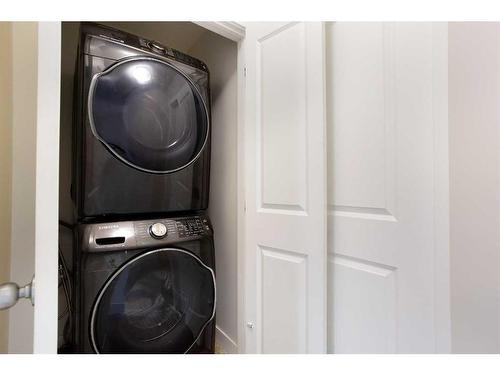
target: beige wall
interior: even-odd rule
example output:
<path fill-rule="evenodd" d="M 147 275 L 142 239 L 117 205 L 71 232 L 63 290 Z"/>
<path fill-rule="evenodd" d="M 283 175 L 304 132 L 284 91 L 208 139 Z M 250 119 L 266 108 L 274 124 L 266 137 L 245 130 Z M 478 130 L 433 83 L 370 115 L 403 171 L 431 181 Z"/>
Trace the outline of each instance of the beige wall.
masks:
<path fill-rule="evenodd" d="M 11 207 L 11 191 L 12 135 L 12 24 L 8 22 L 0 22 L 0 131 L 0 283 L 10 281 L 10 255 Z M 0 311 L 0 353 L 6 353 L 8 346 L 8 310 Z"/>
<path fill-rule="evenodd" d="M 456 353 L 500 353 L 500 138 L 500 23 L 449 23 L 449 120 L 450 160 L 450 222 L 452 351 Z"/>
<path fill-rule="evenodd" d="M 10 281 L 23 285 L 30 281 L 34 273 L 34 242 L 35 230 L 34 221 L 35 182 L 36 96 L 36 88 L 37 24 L 21 22 L 0 23 L 0 183 L 0 283 Z M 0 312 L 0 352 L 19 353 L 31 353 L 33 349 L 33 309 L 29 301 L 20 301 L 17 305 L 6 311 Z"/>
<path fill-rule="evenodd" d="M 21 285 L 28 283 L 34 274 L 35 252 L 35 184 L 36 145 L 37 87 L 37 23 L 31 22 L 14 22 L 13 27 L 13 116 L 12 151 L 12 219 L 11 241 L 12 245 L 10 279 Z M 9 353 L 31 353 L 33 349 L 33 324 L 34 312 L 33 308 L 28 300 L 22 300 L 17 305 L 10 309 L 9 330 Z"/>

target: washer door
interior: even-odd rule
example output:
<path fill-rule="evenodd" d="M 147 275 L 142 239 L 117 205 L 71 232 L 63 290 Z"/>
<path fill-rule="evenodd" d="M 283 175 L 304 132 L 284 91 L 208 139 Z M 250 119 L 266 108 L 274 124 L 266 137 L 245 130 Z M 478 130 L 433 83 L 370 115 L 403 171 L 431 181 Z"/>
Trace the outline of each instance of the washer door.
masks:
<path fill-rule="evenodd" d="M 186 353 L 197 340 L 206 326 L 214 318 L 216 293 L 214 272 L 197 257 L 183 249 L 167 248 L 146 252 L 128 261 L 122 266 L 108 279 L 95 301 L 90 318 L 90 336 L 93 349 L 98 353 Z"/>
<path fill-rule="evenodd" d="M 184 73 L 166 61 L 147 57 L 137 57 L 120 61 L 92 78 L 89 93 L 88 108 L 90 125 L 93 133 L 114 155 L 127 164 L 142 171 L 153 173 L 171 173 L 184 168 L 196 160 L 206 144 L 209 134 L 209 116 L 207 107 L 198 89 Z"/>

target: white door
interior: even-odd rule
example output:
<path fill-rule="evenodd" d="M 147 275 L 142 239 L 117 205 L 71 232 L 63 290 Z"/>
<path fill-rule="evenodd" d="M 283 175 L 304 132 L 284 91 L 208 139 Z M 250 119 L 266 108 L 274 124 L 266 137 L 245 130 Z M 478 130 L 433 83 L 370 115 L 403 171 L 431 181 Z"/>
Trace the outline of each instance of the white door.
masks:
<path fill-rule="evenodd" d="M 245 219 L 245 353 L 326 353 L 326 172 L 324 94 L 324 24 L 318 23 L 247 23 L 243 45 L 246 64 L 245 181 L 246 214 Z"/>
<path fill-rule="evenodd" d="M 43 22 L 35 24 L 13 24 L 13 79 L 12 83 L 13 95 L 13 188 L 12 201 L 11 282 L 22 285 L 27 283 L 35 272 L 34 295 L 34 308 L 25 301 L 11 307 L 9 311 L 9 323 L 10 327 L 8 351 L 16 353 L 57 353 L 58 295 L 58 202 L 60 74 L 61 26 L 60 22 Z M 4 307 L 16 301 L 8 291 L 13 291 L 13 284 L 0 288 L 0 305 Z"/>
<path fill-rule="evenodd" d="M 327 30 L 328 203 L 329 293 L 329 353 L 404 353 L 449 351 L 449 324 L 447 199 L 448 195 L 447 132 L 447 25 L 427 23 L 328 23 Z"/>

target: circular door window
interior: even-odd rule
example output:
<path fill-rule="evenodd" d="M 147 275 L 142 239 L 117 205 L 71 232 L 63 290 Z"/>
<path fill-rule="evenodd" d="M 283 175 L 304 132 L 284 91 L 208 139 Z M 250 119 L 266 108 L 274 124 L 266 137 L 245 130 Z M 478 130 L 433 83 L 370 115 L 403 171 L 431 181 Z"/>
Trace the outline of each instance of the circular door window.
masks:
<path fill-rule="evenodd" d="M 206 105 L 198 89 L 185 74 L 174 66 L 164 61 L 153 58 L 142 57 L 123 60 L 111 66 L 106 70 L 94 76 L 90 86 L 88 106 L 90 124 L 93 133 L 114 155 L 127 164 L 142 171 L 153 173 L 171 173 L 186 167 L 198 158 L 209 136 L 209 117 Z"/>
<path fill-rule="evenodd" d="M 168 248 L 146 252 L 128 261 L 115 272 L 107 281 L 95 301 L 90 320 L 90 333 L 92 348 L 98 353 L 186 353 L 197 340 L 206 326 L 214 318 L 216 293 L 214 272 L 198 258 L 189 252 L 179 249 Z"/>

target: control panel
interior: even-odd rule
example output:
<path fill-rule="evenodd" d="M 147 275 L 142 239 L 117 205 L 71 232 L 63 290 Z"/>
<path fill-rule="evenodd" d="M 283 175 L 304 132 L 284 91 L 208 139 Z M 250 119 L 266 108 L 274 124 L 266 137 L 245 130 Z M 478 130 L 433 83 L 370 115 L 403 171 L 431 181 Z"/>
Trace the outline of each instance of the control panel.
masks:
<path fill-rule="evenodd" d="M 177 60 L 204 70 L 208 70 L 206 66 L 203 62 L 181 52 L 163 45 L 156 41 L 139 38 L 138 43 L 140 47 L 144 50 L 148 50 L 154 53 L 161 55 L 165 55 L 176 59 Z"/>
<path fill-rule="evenodd" d="M 176 218 L 169 218 L 108 223 L 88 224 L 84 226 L 83 235 L 83 248 L 90 252 L 108 251 L 154 247 L 163 246 L 178 242 L 195 240 L 212 235 L 211 223 L 206 215 L 194 215 Z"/>
<path fill-rule="evenodd" d="M 85 44 L 84 54 L 102 57 L 113 60 L 120 60 L 128 57 L 144 55 L 159 56 L 166 59 L 174 65 L 182 64 L 207 73 L 208 69 L 205 63 L 197 59 L 167 46 L 157 41 L 143 38 L 121 31 L 100 25 L 96 25 L 86 24 L 83 31 L 87 40 Z"/>
<path fill-rule="evenodd" d="M 176 223 L 176 227 L 179 237 L 180 238 L 184 238 L 192 236 L 196 236 L 203 235 L 205 232 L 210 230 L 208 223 L 208 218 L 194 217 L 192 218 L 188 218 L 184 220 L 178 221 Z"/>

